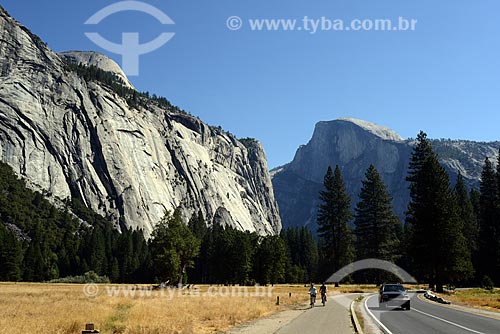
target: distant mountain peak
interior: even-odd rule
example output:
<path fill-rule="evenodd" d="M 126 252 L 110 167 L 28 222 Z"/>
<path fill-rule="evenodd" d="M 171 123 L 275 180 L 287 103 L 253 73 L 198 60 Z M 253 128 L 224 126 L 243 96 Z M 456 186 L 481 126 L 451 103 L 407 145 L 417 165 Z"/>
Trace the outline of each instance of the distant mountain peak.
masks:
<path fill-rule="evenodd" d="M 272 171 L 274 192 L 279 208 L 284 228 L 312 224 L 311 229 L 316 230 L 315 222 L 319 205 L 319 192 L 324 189 L 323 180 L 328 167 L 338 165 L 341 170 L 347 192 L 350 196 L 353 209 L 359 199 L 358 194 L 367 169 L 371 164 L 377 169 L 391 196 L 394 211 L 403 222 L 410 198 L 407 176 L 409 163 L 416 142 L 412 139 L 404 140 L 390 129 L 368 122 L 350 118 L 318 122 L 311 139 L 306 145 L 298 147 L 294 160 Z M 485 157 L 495 158 L 500 146 L 500 142 L 475 142 L 467 140 L 430 140 L 434 151 L 437 155 L 440 163 L 448 172 L 450 183 L 454 184 L 458 174 L 461 173 L 467 186 L 478 189 Z"/>
<path fill-rule="evenodd" d="M 56 53 L 62 58 L 77 64 L 82 64 L 88 66 L 95 66 L 100 69 L 104 71 L 113 73 L 122 80 L 126 87 L 133 89 L 135 89 L 119 65 L 113 60 L 107 56 L 98 52 L 92 51 L 72 51 L 68 51 Z"/>
<path fill-rule="evenodd" d="M 364 129 L 381 138 L 386 140 L 397 141 L 404 141 L 404 139 L 397 133 L 393 130 L 387 127 L 383 126 L 377 124 L 362 120 L 353 118 L 340 118 L 334 121 L 336 122 L 339 121 L 349 122 L 354 124 Z"/>

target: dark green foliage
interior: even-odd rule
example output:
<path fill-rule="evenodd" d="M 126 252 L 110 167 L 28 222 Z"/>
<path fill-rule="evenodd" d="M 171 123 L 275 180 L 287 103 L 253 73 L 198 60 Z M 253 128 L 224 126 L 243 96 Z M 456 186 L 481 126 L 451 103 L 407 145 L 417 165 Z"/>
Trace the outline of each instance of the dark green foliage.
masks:
<path fill-rule="evenodd" d="M 202 237 L 199 257 L 195 259 L 195 266 L 187 272 L 190 281 L 204 283 L 252 285 L 256 282 L 264 284 L 284 282 L 288 263 L 292 262 L 286 253 L 289 248 L 284 232 L 281 236 L 260 236 L 254 233 L 240 231 L 233 228 L 216 225 L 209 227 L 202 223 L 199 215 L 192 218 L 189 225 L 194 234 L 198 237 Z M 318 255 L 313 253 L 310 257 L 307 253 L 302 255 L 306 263 Z M 297 271 L 301 271 L 300 281 L 302 281 L 306 271 L 296 266 Z M 309 231 L 304 238 L 314 241 Z M 299 248 L 307 252 L 307 244 L 312 245 L 310 240 L 304 247 Z M 316 271 L 316 266 L 311 264 L 309 270 Z"/>
<path fill-rule="evenodd" d="M 318 248 L 312 232 L 308 228 L 304 227 L 301 228 L 295 227 L 282 230 L 280 236 L 285 241 L 286 245 L 287 262 L 286 263 L 286 282 L 292 283 L 302 283 L 315 281 L 317 277 L 318 259 Z"/>
<path fill-rule="evenodd" d="M 147 107 L 149 103 L 153 102 L 161 108 L 182 113 L 186 113 L 186 112 L 173 105 L 164 97 L 160 97 L 155 94 L 150 96 L 149 92 L 145 92 L 141 93 L 131 88 L 127 87 L 123 81 L 114 73 L 105 71 L 93 65 L 88 66 L 81 64 L 77 64 L 69 59 L 65 59 L 65 70 L 74 72 L 83 79 L 88 82 L 95 81 L 99 82 L 107 86 L 122 98 L 124 98 L 131 107 L 139 107 L 137 106 Z"/>
<path fill-rule="evenodd" d="M 87 272 L 82 275 L 78 276 L 70 276 L 49 281 L 49 283 L 69 283 L 80 284 L 97 283 L 95 284 L 101 283 L 99 284 L 106 283 L 110 283 L 109 277 L 105 276 L 100 276 L 96 273 L 92 271 L 89 272 Z"/>
<path fill-rule="evenodd" d="M 411 200 L 407 216 L 407 224 L 411 224 L 411 234 L 409 238 L 409 253 L 412 259 L 414 270 L 419 278 L 429 282 L 431 286 L 435 285 L 438 291 L 442 291 L 443 283 L 454 283 L 467 281 L 473 273 L 470 251 L 463 233 L 464 228 L 462 219 L 459 215 L 459 210 L 455 194 L 450 187 L 447 173 L 439 163 L 424 133 L 421 132 L 411 160 L 409 175 Z"/>
<path fill-rule="evenodd" d="M 94 213 L 77 200 L 72 201 L 67 208 L 57 209 L 45 199 L 43 194 L 29 190 L 23 181 L 19 179 L 8 165 L 0 163 L 0 269 L 0 280 L 46 281 L 61 277 L 81 275 L 89 271 L 93 271 L 100 275 L 105 275 L 119 282 L 140 282 L 148 279 L 149 251 L 141 231 L 126 231 L 120 233 L 112 227 L 109 221 L 103 217 Z M 76 216 L 87 222 L 90 226 L 81 224 Z M 124 242 L 130 247 L 123 247 Z M 75 215 L 69 213 L 70 208 Z M 11 229 L 16 231 L 15 235 Z"/>
<path fill-rule="evenodd" d="M 399 241 L 397 233 L 401 234 L 401 224 L 399 220 L 392 210 L 392 199 L 387 192 L 386 188 L 379 174 L 372 164 L 365 173 L 366 178 L 362 183 L 361 191 L 359 196 L 360 200 L 357 204 L 355 211 L 355 216 L 356 254 L 358 260 L 372 258 L 394 262 L 399 255 Z M 384 280 L 378 271 L 371 273 L 365 273 L 365 280 L 372 282 L 383 282 Z"/>
<path fill-rule="evenodd" d="M 242 138 L 238 140 L 248 149 L 251 149 L 259 147 L 258 146 L 258 141 L 254 138 Z"/>
<path fill-rule="evenodd" d="M 162 281 L 167 280 L 172 284 L 175 282 L 182 284 L 184 275 L 187 269 L 194 264 L 194 260 L 198 255 L 200 246 L 200 242 L 192 233 L 188 226 L 183 223 L 179 210 L 175 210 L 172 214 L 167 212 L 161 222 L 156 225 L 152 234 L 152 240 L 150 246 L 155 273 Z"/>
<path fill-rule="evenodd" d="M 471 254 L 471 257 L 474 268 L 478 268 L 477 267 L 479 228 L 478 221 L 475 212 L 474 206 L 464 181 L 463 177 L 459 172 L 454 190 L 458 204 L 459 216 L 462 221 L 463 231 L 462 231 Z M 479 193 L 476 191 L 471 192 L 471 196 L 477 196 L 473 201 L 478 202 Z"/>
<path fill-rule="evenodd" d="M 492 291 L 494 288 L 494 283 L 492 279 L 488 276 L 484 276 L 481 283 L 481 287 L 486 290 Z"/>
<path fill-rule="evenodd" d="M 256 280 L 261 284 L 272 284 L 284 282 L 285 276 L 286 254 L 286 248 L 284 240 L 277 236 L 270 236 L 262 238 L 256 252 L 256 255 L 254 261 L 254 272 Z"/>
<path fill-rule="evenodd" d="M 244 284 L 249 281 L 252 271 L 253 258 L 258 244 L 258 236 L 252 233 L 239 231 L 233 228 L 229 227 L 224 228 L 220 225 L 216 225 L 210 230 L 212 242 L 210 249 L 212 267 L 210 276 L 218 283 L 231 284 Z"/>
<path fill-rule="evenodd" d="M 21 243 L 18 241 L 13 233 L 1 224 L 0 225 L 0 281 L 19 281 L 21 277 L 21 272 L 22 250 Z"/>
<path fill-rule="evenodd" d="M 489 276 L 495 283 L 500 284 L 500 197 L 499 193 L 500 174 L 494 170 L 492 163 L 486 158 L 481 177 L 480 189 L 479 228 L 479 245 L 478 265 L 479 273 L 478 277 Z"/>
<path fill-rule="evenodd" d="M 321 263 L 321 268 L 325 270 L 320 275 L 326 278 L 354 260 L 353 237 L 352 232 L 348 224 L 352 217 L 350 209 L 350 198 L 347 194 L 346 190 L 339 167 L 337 165 L 334 173 L 329 166 L 324 179 L 324 190 L 320 192 L 320 198 L 321 202 L 317 219 L 318 229 L 318 233 L 322 241 L 322 251 L 323 257 Z"/>

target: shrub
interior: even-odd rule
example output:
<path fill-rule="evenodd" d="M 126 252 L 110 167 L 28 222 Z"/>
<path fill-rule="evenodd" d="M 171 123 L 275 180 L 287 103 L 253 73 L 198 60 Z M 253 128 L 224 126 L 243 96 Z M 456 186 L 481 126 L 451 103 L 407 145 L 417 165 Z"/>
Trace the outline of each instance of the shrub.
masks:
<path fill-rule="evenodd" d="M 493 290 L 494 286 L 494 282 L 492 280 L 489 276 L 484 276 L 482 281 L 482 285 L 483 289 L 490 290 L 490 291 Z"/>
<path fill-rule="evenodd" d="M 70 276 L 49 281 L 49 283 L 74 283 L 78 284 L 99 283 L 110 283 L 109 277 L 105 276 L 100 276 L 96 273 L 92 271 L 88 271 L 90 272 L 86 272 L 84 275 L 78 276 Z"/>

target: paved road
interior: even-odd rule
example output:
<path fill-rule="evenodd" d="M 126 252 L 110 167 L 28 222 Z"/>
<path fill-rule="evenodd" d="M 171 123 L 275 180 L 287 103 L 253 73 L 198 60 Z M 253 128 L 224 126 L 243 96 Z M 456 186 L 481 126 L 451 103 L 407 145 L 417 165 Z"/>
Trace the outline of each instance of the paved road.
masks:
<path fill-rule="evenodd" d="M 350 319 L 349 308 L 352 301 L 357 295 L 331 295 L 325 307 L 324 308 L 319 300 L 314 308 L 308 310 L 293 320 L 293 321 L 276 332 L 278 334 L 325 334 L 329 333 L 342 334 L 353 334 L 354 332 Z"/>
<path fill-rule="evenodd" d="M 420 300 L 414 295 L 412 295 L 410 312 L 398 309 L 389 309 L 386 311 L 379 309 L 377 295 L 368 297 L 366 304 L 369 311 L 385 326 L 389 333 L 396 334 L 472 334 L 500 334 L 500 320 L 496 320 L 444 307 L 437 304 L 431 304 Z"/>

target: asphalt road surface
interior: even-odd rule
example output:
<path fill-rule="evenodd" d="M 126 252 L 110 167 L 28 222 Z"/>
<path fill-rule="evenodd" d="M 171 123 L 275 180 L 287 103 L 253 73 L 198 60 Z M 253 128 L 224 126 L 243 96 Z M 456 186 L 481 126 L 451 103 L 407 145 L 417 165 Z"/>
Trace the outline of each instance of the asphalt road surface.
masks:
<path fill-rule="evenodd" d="M 493 319 L 452 309 L 441 306 L 438 304 L 432 304 L 419 300 L 416 295 L 411 294 L 411 311 L 388 308 L 386 311 L 379 308 L 377 295 L 368 297 L 365 304 L 368 309 L 384 327 L 384 331 L 390 334 L 476 334 L 500 334 L 500 320 Z"/>
<path fill-rule="evenodd" d="M 316 300 L 316 306 L 306 311 L 287 325 L 281 328 L 276 334 L 326 334 L 330 333 L 335 334 L 353 334 L 354 332 L 350 319 L 349 308 L 352 301 L 357 295 L 330 295 L 325 307 L 322 306 L 320 298 Z"/>

